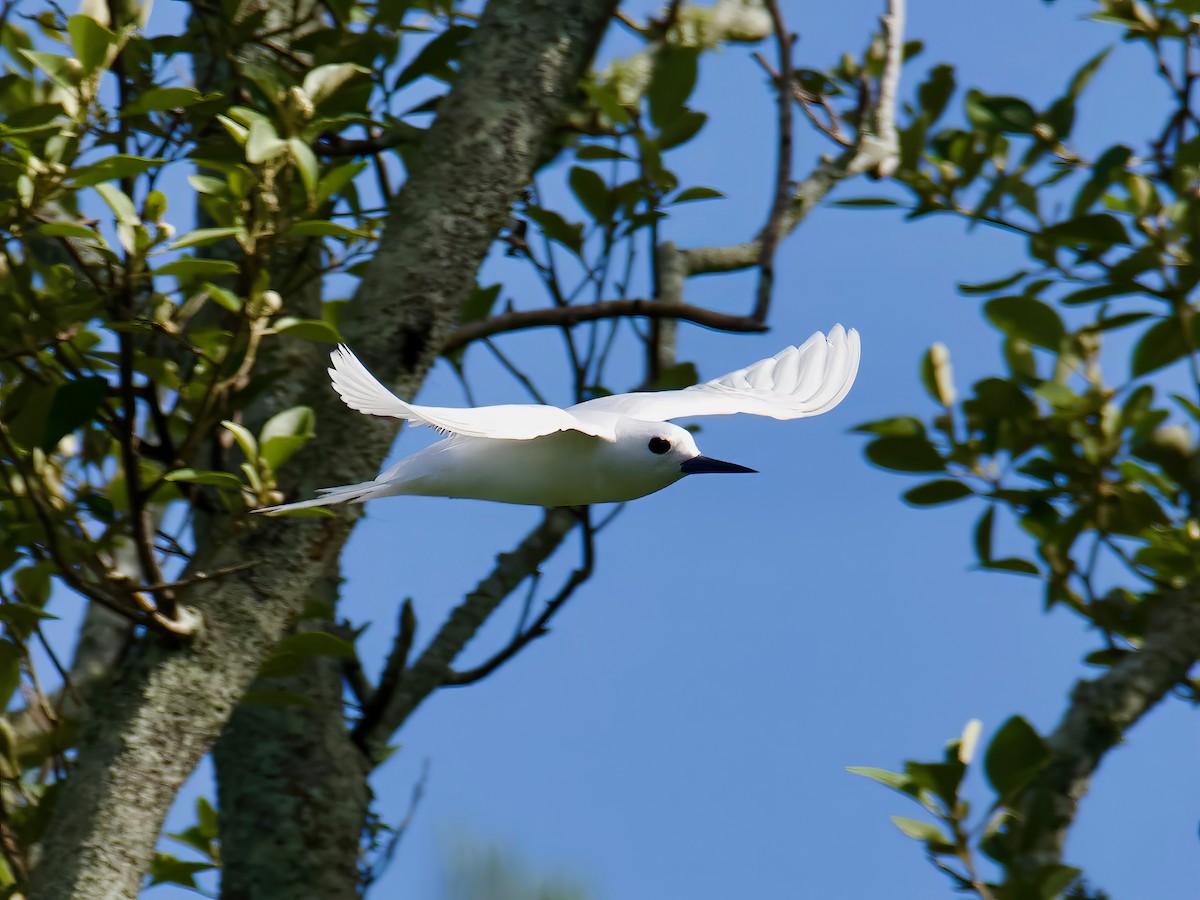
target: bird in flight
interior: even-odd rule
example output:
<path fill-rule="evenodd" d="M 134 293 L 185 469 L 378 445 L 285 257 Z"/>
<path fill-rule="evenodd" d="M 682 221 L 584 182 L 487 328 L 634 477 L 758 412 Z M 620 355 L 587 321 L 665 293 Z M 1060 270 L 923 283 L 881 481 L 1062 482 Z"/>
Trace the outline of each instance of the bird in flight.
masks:
<path fill-rule="evenodd" d="M 690 432 L 670 422 L 674 419 L 745 413 L 786 420 L 818 415 L 835 407 L 850 390 L 858 370 L 861 349 L 858 332 L 836 325 L 827 337 L 818 331 L 803 344 L 711 381 L 681 390 L 629 393 L 595 398 L 565 409 L 546 405 L 504 405 L 469 408 L 426 407 L 407 403 L 383 386 L 344 344 L 331 353 L 331 383 L 347 406 L 365 414 L 395 418 L 433 427 L 448 437 L 397 462 L 372 481 L 318 490 L 318 498 L 255 510 L 260 513 L 274 513 L 400 495 L 417 495 L 475 499 L 540 506 L 570 506 L 632 500 L 658 491 L 691 474 L 754 472 L 750 468 L 702 456 Z"/>

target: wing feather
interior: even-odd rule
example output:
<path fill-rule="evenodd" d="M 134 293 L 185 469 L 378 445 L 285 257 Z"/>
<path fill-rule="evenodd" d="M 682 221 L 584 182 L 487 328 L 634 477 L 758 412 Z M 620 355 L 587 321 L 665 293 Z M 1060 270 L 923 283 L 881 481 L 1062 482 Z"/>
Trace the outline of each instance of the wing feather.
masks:
<path fill-rule="evenodd" d="M 684 417 L 745 413 L 785 420 L 818 415 L 835 407 L 848 393 L 856 377 L 860 359 L 860 339 L 857 331 L 836 325 L 827 336 L 818 331 L 799 347 L 789 347 L 774 356 L 705 383 L 674 391 L 628 393 L 599 398 L 571 407 L 568 411 L 585 417 L 600 413 L 614 413 L 648 421 L 665 421 Z"/>
<path fill-rule="evenodd" d="M 345 345 L 339 345 L 331 354 L 330 376 L 332 385 L 347 406 L 365 414 L 402 419 L 417 425 L 426 425 L 443 432 L 473 437 L 513 440 L 528 440 L 556 432 L 573 430 L 606 440 L 614 440 L 611 426 L 600 420 L 583 421 L 566 410 L 551 406 L 527 404 L 490 406 L 471 408 L 445 408 L 421 406 L 407 403 L 385 387 Z"/>

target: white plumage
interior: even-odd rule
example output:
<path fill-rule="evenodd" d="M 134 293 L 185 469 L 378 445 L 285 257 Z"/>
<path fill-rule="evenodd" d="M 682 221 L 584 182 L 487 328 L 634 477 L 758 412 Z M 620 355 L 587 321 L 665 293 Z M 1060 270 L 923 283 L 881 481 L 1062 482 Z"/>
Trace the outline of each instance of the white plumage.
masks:
<path fill-rule="evenodd" d="M 785 420 L 817 415 L 835 407 L 852 387 L 861 357 L 858 332 L 836 325 L 827 336 L 818 332 L 799 347 L 788 347 L 775 356 L 713 380 L 681 390 L 631 393 L 593 399 L 565 409 L 544 405 L 507 405 L 467 408 L 428 407 L 407 403 L 383 386 L 343 344 L 331 354 L 331 383 L 347 406 L 366 414 L 402 419 L 447 433 L 449 437 L 398 462 L 371 482 L 325 489 L 318 498 L 257 510 L 269 513 L 404 494 L 469 498 L 548 506 L 626 501 L 660 490 L 690 473 L 753 471 L 701 456 L 689 431 L 669 423 L 672 419 L 745 413 Z"/>

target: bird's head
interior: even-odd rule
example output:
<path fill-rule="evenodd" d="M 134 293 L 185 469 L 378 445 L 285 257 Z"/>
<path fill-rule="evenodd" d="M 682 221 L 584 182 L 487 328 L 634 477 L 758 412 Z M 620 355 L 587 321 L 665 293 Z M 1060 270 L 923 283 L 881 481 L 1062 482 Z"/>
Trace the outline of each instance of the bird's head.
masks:
<path fill-rule="evenodd" d="M 655 471 L 672 481 L 689 474 L 722 473 L 752 473 L 757 470 L 703 456 L 697 447 L 691 432 L 668 422 L 646 422 L 626 418 L 618 428 L 617 438 L 629 463 L 640 469 Z"/>

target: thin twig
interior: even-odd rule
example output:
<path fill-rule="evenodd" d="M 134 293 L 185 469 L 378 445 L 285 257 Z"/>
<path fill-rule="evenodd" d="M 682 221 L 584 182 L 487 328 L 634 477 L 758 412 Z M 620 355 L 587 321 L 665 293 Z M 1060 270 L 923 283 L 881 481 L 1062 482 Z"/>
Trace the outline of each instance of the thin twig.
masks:
<path fill-rule="evenodd" d="M 759 238 L 759 276 L 753 318 L 765 323 L 769 310 L 774 279 L 774 253 L 781 236 L 783 220 L 790 204 L 791 178 L 793 81 L 792 47 L 794 38 L 787 28 L 778 0 L 765 0 L 772 20 L 779 55 L 779 71 L 775 83 L 777 94 L 778 118 L 777 160 L 774 195 L 770 214 Z"/>
<path fill-rule="evenodd" d="M 581 509 L 582 561 L 580 567 L 574 570 L 562 588 L 546 605 L 539 617 L 526 629 L 516 634 L 508 644 L 481 665 L 462 672 L 450 671 L 443 681 L 443 686 L 463 686 L 475 683 L 487 677 L 518 654 L 525 646 L 548 633 L 548 624 L 567 602 L 578 588 L 590 578 L 594 569 L 594 530 L 591 525 L 588 506 Z"/>
<path fill-rule="evenodd" d="M 569 307 L 551 307 L 540 309 L 508 312 L 461 326 L 449 335 L 442 347 L 442 353 L 449 353 L 475 341 L 499 334 L 531 328 L 551 326 L 563 328 L 589 321 L 635 317 L 650 318 L 668 318 L 691 322 L 714 330 L 739 333 L 751 333 L 767 331 L 767 325 L 751 316 L 734 315 L 681 303 L 661 303 L 644 299 L 627 299 L 606 301 L 586 306 Z"/>

